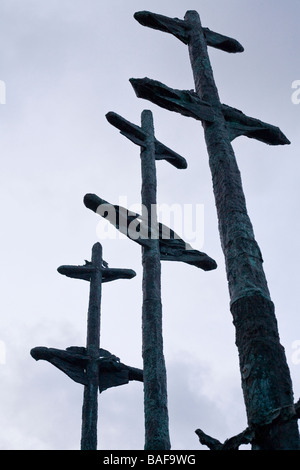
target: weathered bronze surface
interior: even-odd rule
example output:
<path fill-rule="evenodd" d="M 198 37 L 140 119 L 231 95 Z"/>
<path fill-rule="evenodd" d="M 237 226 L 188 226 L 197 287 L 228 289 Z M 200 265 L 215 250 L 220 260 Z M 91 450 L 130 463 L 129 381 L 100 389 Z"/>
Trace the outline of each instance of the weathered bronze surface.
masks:
<path fill-rule="evenodd" d="M 213 270 L 217 268 L 217 263 L 206 254 L 194 249 L 170 228 L 161 223 L 158 224 L 158 233 L 152 223 L 150 227 L 140 214 L 132 212 L 121 206 L 111 204 L 103 199 L 94 194 L 87 194 L 84 198 L 84 203 L 86 207 L 95 212 L 107 220 L 126 236 L 142 246 L 149 246 L 151 242 L 150 238 L 159 238 L 159 243 L 161 260 L 183 262 L 207 271 Z"/>
<path fill-rule="evenodd" d="M 243 390 L 248 422 L 248 430 L 230 441 L 235 449 L 242 443 L 250 441 L 254 450 L 283 450 L 300 449 L 300 442 L 291 379 L 284 350 L 280 343 L 278 328 L 273 305 L 262 265 L 263 261 L 259 247 L 255 239 L 253 228 L 247 211 L 240 173 L 231 143 L 234 138 L 243 135 L 271 145 L 282 145 L 291 143 L 278 128 L 249 117 L 237 110 L 221 103 L 215 82 L 207 48 L 210 42 L 208 30 L 202 27 L 199 15 L 196 11 L 187 11 L 184 20 L 173 19 L 146 12 L 139 12 L 134 16 L 141 24 L 173 34 L 188 46 L 195 85 L 195 93 L 170 89 L 159 82 L 147 79 L 130 79 L 138 97 L 145 98 L 165 108 L 201 120 L 203 126 L 208 153 L 218 218 L 221 243 L 225 259 L 230 298 L 230 305 L 236 331 L 236 343 L 238 347 Z M 227 448 L 218 441 L 197 430 L 198 435 L 207 446 L 220 450 Z M 230 39 L 224 40 L 220 48 L 237 52 L 244 50 Z"/>
<path fill-rule="evenodd" d="M 84 266 L 71 266 L 65 265 L 58 268 L 59 273 L 71 278 L 84 280 L 90 282 L 90 290 L 87 320 L 87 334 L 86 347 L 70 347 L 64 350 L 42 347 L 36 347 L 31 350 L 31 356 L 37 360 L 46 360 L 66 374 L 74 381 L 84 386 L 82 417 L 81 450 L 97 450 L 97 442 L 98 400 L 98 394 L 109 388 L 126 384 L 132 380 L 143 381 L 143 371 L 122 364 L 118 358 L 100 347 L 101 306 L 102 290 L 102 284 L 119 279 L 131 279 L 137 274 L 131 269 L 111 269 L 102 257 L 102 247 L 100 243 L 93 245 L 91 261 L 86 261 Z"/>

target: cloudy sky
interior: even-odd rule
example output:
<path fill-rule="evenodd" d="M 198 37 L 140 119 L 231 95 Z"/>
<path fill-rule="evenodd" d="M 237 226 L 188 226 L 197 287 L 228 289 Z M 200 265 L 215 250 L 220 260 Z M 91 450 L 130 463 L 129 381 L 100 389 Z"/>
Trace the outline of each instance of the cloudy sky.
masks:
<path fill-rule="evenodd" d="M 83 388 L 45 361 L 35 362 L 30 355 L 31 347 L 42 346 L 61 348 L 85 345 L 89 284 L 58 275 L 57 267 L 63 264 L 81 264 L 90 257 L 93 244 L 99 240 L 103 246 L 104 257 L 110 266 L 135 269 L 137 275 L 133 280 L 110 283 L 103 287 L 101 345 L 130 366 L 142 367 L 141 348 L 141 254 L 139 246 L 127 239 L 102 239 L 105 222 L 83 206 L 83 195 L 92 192 L 113 203 L 126 200 L 129 208 L 140 203 L 140 169 L 139 150 L 106 121 L 105 114 L 111 110 L 139 125 L 142 109 L 153 110 L 157 138 L 188 160 L 188 170 L 178 170 L 164 162 L 157 162 L 159 204 L 201 207 L 204 212 L 204 222 L 190 243 L 217 261 L 218 269 L 209 273 L 181 263 L 162 263 L 162 282 L 165 358 L 167 367 L 171 443 L 174 450 L 203 449 L 194 432 L 197 427 L 222 441 L 245 429 L 246 421 L 223 256 L 220 245 L 211 179 L 201 123 L 167 111 L 137 98 L 128 79 L 150 77 L 178 89 L 194 88 L 187 47 L 172 36 L 143 27 L 133 19 L 135 11 L 146 10 L 182 19 L 188 9 L 198 10 L 204 26 L 240 40 L 246 51 L 242 54 L 232 55 L 209 49 L 217 84 L 222 101 L 252 116 L 280 127 L 293 144 L 275 148 L 243 137 L 233 143 L 242 176 L 249 214 L 265 261 L 264 265 L 294 385 L 295 401 L 300 397 L 299 236 L 300 105 L 292 102 L 292 83 L 300 78 L 299 56 L 299 0 L 158 0 L 0 0 L 0 79 L 6 84 L 6 103 L 0 104 L 1 188 L 1 216 L 0 377 L 0 448 L 6 450 L 78 449 L 80 442 L 81 411 Z M 131 384 L 104 392 L 99 399 L 99 449 L 143 449 L 144 437 L 142 383 Z M 185 225 L 176 219 L 172 228 L 185 235 Z"/>

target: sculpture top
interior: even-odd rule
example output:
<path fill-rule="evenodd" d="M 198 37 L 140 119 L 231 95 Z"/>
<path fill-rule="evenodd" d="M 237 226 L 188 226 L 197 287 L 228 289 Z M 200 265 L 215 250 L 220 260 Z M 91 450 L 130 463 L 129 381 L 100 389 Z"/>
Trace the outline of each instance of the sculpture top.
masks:
<path fill-rule="evenodd" d="M 101 282 L 104 283 L 112 281 L 119 279 L 131 279 L 136 276 L 136 272 L 130 269 L 113 268 L 109 268 L 107 262 L 102 259 L 102 256 L 99 264 L 95 263 L 96 262 L 85 261 L 85 265 L 78 266 L 74 266 L 66 265 L 61 266 L 57 269 L 59 273 L 68 277 L 82 280 L 91 281 L 92 275 L 97 272 L 101 272 Z M 96 243 L 93 248 L 94 250 L 101 246 L 100 243 Z"/>
<path fill-rule="evenodd" d="M 134 17 L 141 25 L 172 34 L 185 44 L 189 44 L 189 29 L 186 22 L 177 18 L 171 18 L 158 14 L 152 13 L 148 11 L 135 12 Z M 207 45 L 230 53 L 237 53 L 245 51 L 243 47 L 237 40 L 212 31 L 208 28 L 203 28 L 204 34 L 206 39 Z"/>

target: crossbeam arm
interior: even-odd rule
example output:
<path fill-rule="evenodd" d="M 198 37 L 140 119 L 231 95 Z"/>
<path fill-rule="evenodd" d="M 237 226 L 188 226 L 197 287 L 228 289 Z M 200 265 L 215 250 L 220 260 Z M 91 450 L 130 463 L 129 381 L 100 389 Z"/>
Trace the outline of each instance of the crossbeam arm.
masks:
<path fill-rule="evenodd" d="M 88 355 L 85 347 L 70 347 L 65 350 L 61 350 L 53 348 L 39 347 L 31 349 L 31 356 L 36 360 L 44 360 L 50 363 L 70 377 L 74 381 L 83 385 L 88 385 L 88 379 L 86 371 L 88 363 L 95 360 Z M 99 354 L 96 360 L 99 372 L 99 389 L 100 393 L 109 388 L 127 384 L 132 380 L 143 382 L 143 370 L 128 366 L 120 362 L 120 359 L 103 349 L 99 349 Z"/>
<path fill-rule="evenodd" d="M 128 121 L 124 118 L 116 113 L 112 112 L 106 114 L 107 121 L 115 127 L 120 130 L 120 133 L 136 144 L 145 149 L 146 141 L 146 135 L 142 128 Z M 155 138 L 155 160 L 165 160 L 167 161 L 178 169 L 187 169 L 187 163 L 184 157 L 175 152 L 160 142 Z"/>
<path fill-rule="evenodd" d="M 90 281 L 92 274 L 96 271 L 96 267 L 93 266 L 91 262 L 86 262 L 86 264 L 82 266 L 75 266 L 63 265 L 58 268 L 58 272 L 61 274 L 71 278 L 80 279 Z M 102 267 L 102 277 L 101 282 L 104 283 L 120 279 L 131 279 L 136 276 L 135 270 L 127 269 L 112 268 L 106 267 Z"/>
<path fill-rule="evenodd" d="M 158 14 L 152 13 L 148 11 L 135 12 L 134 17 L 141 25 L 172 34 L 182 42 L 187 45 L 189 42 L 189 29 L 186 21 L 175 18 L 171 18 Z M 207 45 L 230 53 L 237 53 L 245 51 L 243 47 L 237 40 L 212 31 L 208 28 L 203 28 L 204 33 Z"/>
<path fill-rule="evenodd" d="M 210 122 L 214 122 L 215 119 L 214 110 L 212 106 L 201 99 L 195 92 L 186 90 L 179 90 L 171 88 L 158 81 L 146 77 L 142 79 L 137 79 L 133 78 L 129 80 L 138 98 L 146 99 L 161 107 L 181 114 L 187 117 L 192 117 L 197 120 Z"/>
<path fill-rule="evenodd" d="M 197 435 L 201 444 L 207 446 L 210 450 L 217 451 L 223 450 L 232 451 L 237 451 L 241 445 L 246 445 L 251 443 L 254 438 L 255 434 L 253 431 L 248 428 L 246 430 L 236 436 L 226 440 L 223 444 L 218 440 L 204 433 L 202 430 L 198 429 L 195 432 Z"/>
<path fill-rule="evenodd" d="M 131 79 L 130 81 L 138 98 L 146 99 L 159 106 L 170 111 L 173 111 L 200 121 L 211 122 L 215 122 L 215 114 L 213 106 L 200 99 L 198 94 L 193 91 L 173 89 L 158 81 L 146 77 L 141 79 Z M 237 137 L 243 135 L 249 138 L 255 139 L 270 145 L 285 145 L 291 143 L 278 127 L 272 125 L 246 115 L 239 110 L 226 105 L 222 104 L 222 110 L 226 123 L 229 135 L 231 141 Z"/>
<path fill-rule="evenodd" d="M 278 127 L 266 123 L 246 115 L 241 111 L 224 104 L 222 106 L 223 114 L 225 118 L 229 133 L 230 139 L 232 141 L 237 137 L 242 135 L 262 142 L 271 145 L 286 145 L 291 143 Z"/>
<path fill-rule="evenodd" d="M 159 228 L 159 233 L 154 233 L 154 229 L 147 225 L 139 214 L 131 212 L 121 206 L 113 205 L 93 194 L 87 194 L 84 198 L 84 203 L 86 207 L 102 216 L 115 226 L 119 230 L 129 238 L 142 246 L 148 246 L 149 242 L 148 234 L 153 237 L 159 238 L 161 260 L 174 261 L 181 261 L 207 271 L 216 269 L 217 265 L 215 261 L 206 254 L 194 249 L 170 228 L 161 223 L 158 224 Z M 133 229 L 130 228 L 133 224 Z"/>

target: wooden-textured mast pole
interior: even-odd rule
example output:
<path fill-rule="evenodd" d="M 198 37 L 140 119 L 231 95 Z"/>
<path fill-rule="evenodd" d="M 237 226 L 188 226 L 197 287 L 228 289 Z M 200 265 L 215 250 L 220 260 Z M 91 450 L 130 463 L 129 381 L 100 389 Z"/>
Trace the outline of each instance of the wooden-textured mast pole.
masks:
<path fill-rule="evenodd" d="M 242 182 L 236 159 L 230 140 L 224 117 L 220 100 L 208 54 L 206 42 L 198 13 L 194 11 L 188 11 L 185 18 L 189 28 L 189 50 L 196 91 L 201 98 L 214 107 L 215 119 L 212 123 L 203 122 L 206 143 L 209 155 L 209 162 L 211 170 L 219 224 L 219 229 L 222 247 L 225 255 L 231 302 L 232 304 L 240 298 L 254 294 L 259 294 L 270 300 L 270 295 L 262 265 L 263 261 L 260 250 L 256 242 L 251 222 L 247 212 L 246 203 L 242 186 Z M 249 262 L 251 257 L 251 267 Z"/>
<path fill-rule="evenodd" d="M 63 350 L 53 348 L 37 347 L 31 350 L 32 357 L 36 360 L 46 360 L 62 371 L 75 382 L 84 385 L 84 391 L 82 413 L 81 446 L 81 450 L 97 450 L 98 393 L 113 387 L 124 385 L 134 380 L 143 381 L 143 374 L 142 370 L 128 366 L 120 362 L 119 358 L 100 347 L 101 302 L 102 284 L 119 279 L 132 279 L 136 274 L 132 269 L 109 268 L 107 263 L 103 261 L 102 248 L 100 242 L 93 245 L 91 262 L 86 261 L 85 265 L 81 266 L 63 265 L 58 268 L 59 273 L 71 278 L 84 280 L 90 283 L 89 305 L 87 319 L 87 331 L 86 348 L 73 346 Z"/>
<path fill-rule="evenodd" d="M 194 11 L 187 11 L 185 18 L 189 36 L 188 43 L 196 90 L 200 98 L 214 107 L 215 115 L 215 122 L 203 122 L 218 216 L 221 242 L 225 258 L 231 303 L 231 309 L 236 329 L 236 342 L 239 354 L 243 390 L 249 425 L 256 431 L 253 449 L 272 450 L 299 449 L 299 434 L 294 407 L 292 385 L 284 351 L 280 343 L 276 319 L 265 276 L 262 266 L 262 257 L 255 239 L 251 223 L 247 212 L 240 174 L 226 125 L 207 50 L 207 46 L 199 15 Z"/>
<path fill-rule="evenodd" d="M 151 238 L 151 233 L 148 233 L 151 240 L 150 246 L 143 246 L 142 251 L 143 279 L 142 339 L 143 343 L 144 397 L 145 429 L 145 450 L 170 450 L 167 398 L 167 387 L 166 370 L 163 349 L 162 318 L 161 287 L 161 265 L 160 260 L 159 237 Z M 146 142 L 141 151 L 142 193 L 142 217 L 146 218 L 147 226 L 155 229 L 158 235 L 157 225 L 156 196 L 157 187 L 155 157 L 155 143 L 153 119 L 151 111 L 145 110 L 142 114 L 142 128 L 146 135 Z"/>
<path fill-rule="evenodd" d="M 82 425 L 81 450 L 97 450 L 97 432 L 98 410 L 98 404 L 99 368 L 97 362 L 99 356 L 100 340 L 101 295 L 102 285 L 102 247 L 100 243 L 96 243 L 93 247 L 92 252 L 92 263 L 95 268 L 91 276 L 87 326 L 87 345 L 86 343 L 87 354 L 92 359 L 88 361 L 86 371 L 88 383 L 84 388 L 84 393 L 82 413 Z"/>

